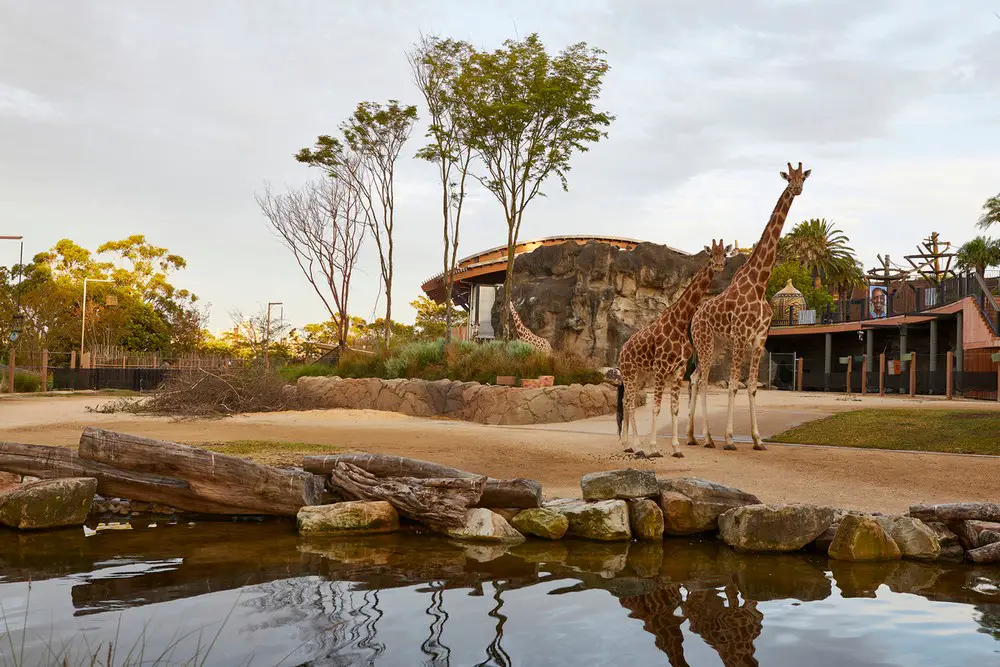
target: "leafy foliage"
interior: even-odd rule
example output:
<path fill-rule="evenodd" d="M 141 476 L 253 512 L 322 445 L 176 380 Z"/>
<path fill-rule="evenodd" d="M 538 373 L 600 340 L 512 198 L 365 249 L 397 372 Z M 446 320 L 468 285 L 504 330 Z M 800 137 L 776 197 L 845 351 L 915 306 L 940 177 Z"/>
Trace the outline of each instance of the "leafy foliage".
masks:
<path fill-rule="evenodd" d="M 983 212 L 978 221 L 977 225 L 982 229 L 986 229 L 995 224 L 1000 225 L 1000 194 L 987 199 L 982 208 Z"/>
<path fill-rule="evenodd" d="M 977 236 L 960 247 L 956 254 L 956 262 L 957 268 L 967 270 L 974 270 L 983 275 L 988 267 L 1000 265 L 1000 239 L 994 239 L 983 236 Z"/>
<path fill-rule="evenodd" d="M 770 301 L 774 294 L 784 287 L 790 278 L 794 287 L 802 293 L 809 308 L 814 309 L 820 314 L 833 306 L 833 297 L 822 287 L 817 288 L 809 271 L 805 266 L 793 260 L 786 260 L 774 266 L 765 294 L 766 298 Z"/>

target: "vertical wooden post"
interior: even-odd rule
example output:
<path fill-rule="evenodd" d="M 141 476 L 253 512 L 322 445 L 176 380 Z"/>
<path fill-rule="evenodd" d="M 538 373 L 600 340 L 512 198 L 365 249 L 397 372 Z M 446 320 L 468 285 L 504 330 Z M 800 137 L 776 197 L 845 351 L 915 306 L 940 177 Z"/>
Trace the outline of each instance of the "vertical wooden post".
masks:
<path fill-rule="evenodd" d="M 997 370 L 997 401 L 1000 402 L 1000 363 L 998 363 Z"/>
<path fill-rule="evenodd" d="M 849 399 L 851 395 L 852 374 L 853 366 L 853 355 L 849 355 L 848 358 L 846 376 L 846 394 Z"/>
<path fill-rule="evenodd" d="M 946 357 L 946 399 L 950 401 L 953 397 L 953 380 L 954 352 L 948 350 Z"/>
<path fill-rule="evenodd" d="M 799 392 L 803 391 L 803 357 L 798 357 L 796 361 L 796 388 Z"/>
<path fill-rule="evenodd" d="M 916 352 L 911 352 L 910 355 L 909 381 L 910 385 L 909 390 L 909 397 L 911 398 L 915 397 L 916 391 Z"/>
<path fill-rule="evenodd" d="M 8 393 L 14 393 L 14 383 L 15 361 L 15 351 L 12 346 L 9 351 L 8 387 Z"/>
<path fill-rule="evenodd" d="M 880 353 L 879 360 L 879 395 L 884 398 L 885 392 L 885 378 L 886 362 L 885 353 Z"/>
<path fill-rule="evenodd" d="M 76 350 L 72 350 L 71 353 L 70 368 L 72 369 L 76 369 L 77 365 L 77 355 Z"/>
<path fill-rule="evenodd" d="M 40 391 L 45 392 L 48 390 L 48 350 L 44 349 L 42 352 L 41 365 L 41 382 L 42 382 Z"/>
<path fill-rule="evenodd" d="M 867 392 L 867 383 L 868 361 L 868 357 L 866 354 L 863 358 L 861 370 L 861 394 L 863 398 Z"/>

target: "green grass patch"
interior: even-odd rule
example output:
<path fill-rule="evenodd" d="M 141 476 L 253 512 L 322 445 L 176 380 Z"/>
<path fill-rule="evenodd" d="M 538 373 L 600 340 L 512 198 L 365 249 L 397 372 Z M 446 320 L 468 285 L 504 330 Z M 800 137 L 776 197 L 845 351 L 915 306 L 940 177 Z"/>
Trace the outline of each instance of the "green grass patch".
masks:
<path fill-rule="evenodd" d="M 276 466 L 301 466 L 303 456 L 345 453 L 346 449 L 336 446 L 312 443 L 276 441 L 272 440 L 234 440 L 232 441 L 202 442 L 189 442 L 185 444 L 220 453 L 244 458 L 267 465 Z"/>
<path fill-rule="evenodd" d="M 867 409 L 841 413 L 795 427 L 770 438 L 772 442 L 916 451 L 1000 455 L 1000 411 L 953 410 L 941 409 Z"/>
<path fill-rule="evenodd" d="M 456 342 L 447 345 L 441 339 L 433 341 L 421 341 L 407 344 L 386 353 L 367 354 L 351 351 L 345 352 L 336 365 L 316 364 L 284 367 L 280 372 L 285 380 L 292 382 L 303 376 L 337 376 L 345 378 L 363 378 L 372 377 L 385 379 L 412 378 L 431 380 L 445 379 L 493 383 L 498 376 L 513 376 L 517 378 L 535 378 L 545 375 L 553 375 L 555 384 L 595 384 L 603 381 L 603 375 L 577 357 L 556 352 L 550 356 L 541 354 L 529 345 L 521 341 Z"/>

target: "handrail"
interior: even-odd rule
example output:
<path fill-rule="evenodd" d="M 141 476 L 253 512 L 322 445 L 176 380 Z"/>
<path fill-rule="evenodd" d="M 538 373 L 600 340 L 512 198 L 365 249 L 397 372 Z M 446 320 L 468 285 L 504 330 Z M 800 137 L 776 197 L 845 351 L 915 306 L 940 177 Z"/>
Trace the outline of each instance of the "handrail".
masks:
<path fill-rule="evenodd" d="M 988 287 L 983 276 L 977 271 L 973 271 L 972 273 L 982 292 L 982 298 L 983 302 L 980 307 L 990 328 L 996 336 L 1000 336 L 1000 306 L 992 293 Z M 985 304 L 989 304 L 992 310 L 992 318 L 986 310 Z"/>

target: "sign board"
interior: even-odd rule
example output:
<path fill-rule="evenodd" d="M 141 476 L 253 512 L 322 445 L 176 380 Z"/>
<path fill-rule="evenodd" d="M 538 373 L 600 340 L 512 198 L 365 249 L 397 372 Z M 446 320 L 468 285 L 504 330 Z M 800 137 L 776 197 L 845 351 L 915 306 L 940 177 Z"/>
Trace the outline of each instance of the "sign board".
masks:
<path fill-rule="evenodd" d="M 850 356 L 846 356 L 844 357 L 840 357 L 839 359 L 839 363 L 844 365 L 848 364 L 851 358 Z"/>
<path fill-rule="evenodd" d="M 1000 352 L 996 353 L 991 354 L 992 361 L 996 362 L 1000 362 Z"/>
<path fill-rule="evenodd" d="M 798 325 L 815 324 L 816 322 L 816 310 L 800 310 L 798 313 Z"/>
<path fill-rule="evenodd" d="M 892 360 L 887 360 L 887 369 L 889 375 L 899 375 L 901 368 L 901 362 L 897 358 Z"/>

